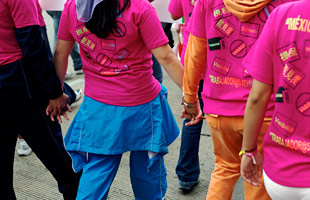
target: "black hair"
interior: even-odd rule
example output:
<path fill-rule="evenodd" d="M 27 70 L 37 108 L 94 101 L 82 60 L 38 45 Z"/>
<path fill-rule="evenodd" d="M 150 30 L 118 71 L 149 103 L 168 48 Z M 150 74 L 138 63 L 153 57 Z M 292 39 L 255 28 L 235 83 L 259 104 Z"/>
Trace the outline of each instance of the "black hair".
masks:
<path fill-rule="evenodd" d="M 124 5 L 121 7 L 119 0 L 105 0 L 101 2 L 96 6 L 91 19 L 87 22 L 85 24 L 86 28 L 88 29 L 99 38 L 105 38 L 111 33 L 117 30 L 116 21 L 117 16 L 119 16 L 126 8 L 126 7 L 130 5 L 130 0 L 124 0 Z"/>

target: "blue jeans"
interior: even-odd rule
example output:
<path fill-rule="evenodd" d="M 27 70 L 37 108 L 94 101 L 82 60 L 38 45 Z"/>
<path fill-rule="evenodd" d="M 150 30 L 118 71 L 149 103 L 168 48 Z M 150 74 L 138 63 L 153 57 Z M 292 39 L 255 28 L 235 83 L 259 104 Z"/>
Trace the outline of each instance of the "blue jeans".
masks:
<path fill-rule="evenodd" d="M 162 200 L 165 195 L 167 189 L 166 170 L 163 156 L 159 154 L 151 159 L 148 158 L 148 151 L 132 151 L 130 154 L 130 175 L 131 183 L 135 198 L 135 200 Z M 120 165 L 122 154 L 113 155 L 93 154 L 88 152 L 87 160 L 80 162 L 83 166 L 83 170 L 77 196 L 77 200 L 86 199 L 91 200 L 95 200 L 99 199 L 103 200 L 107 199 L 109 190 Z M 72 160 L 76 160 L 74 156 Z"/>
<path fill-rule="evenodd" d="M 152 67 L 153 71 L 153 75 L 161 84 L 163 80 L 163 75 L 160 63 L 157 60 L 154 55 L 152 55 L 153 66 Z"/>
<path fill-rule="evenodd" d="M 198 152 L 199 154 L 199 148 L 200 136 L 203 123 L 202 119 L 198 124 L 191 126 L 186 126 L 184 125 L 190 121 L 191 120 L 185 119 L 183 123 L 181 141 L 181 145 L 180 149 L 179 158 L 176 168 L 176 173 L 180 182 L 197 182 L 200 174 L 199 157 Z M 199 84 L 199 87 L 198 96 L 201 97 L 201 94 L 203 86 L 203 80 L 201 80 Z M 202 110 L 203 107 L 203 103 L 201 99 L 200 97 L 200 104 Z"/>
<path fill-rule="evenodd" d="M 57 39 L 57 35 L 59 27 L 60 18 L 61 18 L 62 11 L 47 11 L 48 14 L 53 18 L 54 28 L 54 43 L 53 52 L 55 51 Z M 80 56 L 78 44 L 77 45 L 76 41 L 70 55 L 73 61 L 73 66 L 75 71 L 82 69 L 82 62 Z"/>

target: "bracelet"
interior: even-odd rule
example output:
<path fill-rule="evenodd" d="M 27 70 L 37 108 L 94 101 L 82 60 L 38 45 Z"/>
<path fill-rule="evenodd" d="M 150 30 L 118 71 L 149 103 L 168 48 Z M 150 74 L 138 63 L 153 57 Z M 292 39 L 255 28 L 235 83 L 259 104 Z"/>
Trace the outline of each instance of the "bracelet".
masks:
<path fill-rule="evenodd" d="M 187 107 L 195 107 L 197 103 L 197 101 L 194 103 L 187 103 L 184 99 L 184 97 L 182 97 L 182 105 L 183 105 Z"/>
<path fill-rule="evenodd" d="M 244 154 L 246 156 L 251 157 L 253 164 L 256 165 L 256 161 L 254 157 L 255 155 L 258 151 L 257 146 L 251 150 L 250 151 L 241 149 L 240 153 L 239 151 L 239 156 L 243 155 Z"/>

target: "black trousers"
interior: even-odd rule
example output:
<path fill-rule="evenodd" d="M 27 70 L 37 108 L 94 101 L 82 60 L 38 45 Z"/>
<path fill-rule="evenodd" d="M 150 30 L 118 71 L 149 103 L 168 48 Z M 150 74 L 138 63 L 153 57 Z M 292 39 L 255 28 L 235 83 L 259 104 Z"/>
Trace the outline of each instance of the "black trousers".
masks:
<path fill-rule="evenodd" d="M 75 199 L 79 181 L 79 176 L 72 170 L 71 159 L 65 150 L 63 143 L 63 139 L 60 126 L 58 122 L 53 122 L 46 116 L 45 111 L 48 101 L 47 102 L 34 97 L 29 100 L 2 102 L 0 104 L 0 195 L 1 195 L 0 199 L 7 200 L 12 200 L 16 199 L 13 187 L 13 167 L 15 147 L 18 133 L 22 136 L 37 156 L 57 181 L 59 190 L 63 195 L 65 199 L 71 200 Z"/>

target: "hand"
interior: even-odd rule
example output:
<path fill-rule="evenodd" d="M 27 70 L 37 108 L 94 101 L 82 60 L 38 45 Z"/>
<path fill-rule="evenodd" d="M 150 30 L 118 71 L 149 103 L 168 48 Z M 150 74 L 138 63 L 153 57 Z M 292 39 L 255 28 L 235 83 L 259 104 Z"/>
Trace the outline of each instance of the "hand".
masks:
<path fill-rule="evenodd" d="M 46 114 L 50 117 L 52 121 L 55 121 L 55 117 L 57 118 L 60 123 L 62 123 L 61 117 L 59 116 L 63 115 L 66 120 L 69 120 L 68 115 L 67 117 L 66 111 L 73 112 L 68 104 L 70 100 L 68 96 L 65 94 L 63 94 L 63 95 L 57 98 L 58 99 L 51 100 L 50 99 L 49 104 L 46 109 Z"/>
<path fill-rule="evenodd" d="M 206 118 L 202 116 L 203 114 L 200 108 L 200 104 L 198 99 L 194 106 L 185 106 L 183 102 L 182 101 L 182 105 L 184 105 L 184 108 L 181 114 L 181 118 L 184 118 L 192 120 L 184 125 L 186 126 L 189 126 L 197 124 L 197 123 L 203 119 L 205 119 Z"/>
<path fill-rule="evenodd" d="M 262 183 L 260 179 L 262 175 L 262 164 L 263 164 L 261 156 L 259 152 L 257 152 L 254 156 L 254 158 L 256 162 L 256 164 L 254 164 L 252 158 L 248 156 L 244 155 L 242 156 L 241 163 L 240 172 L 241 170 L 241 175 L 245 182 L 246 182 L 254 186 L 260 186 Z"/>

